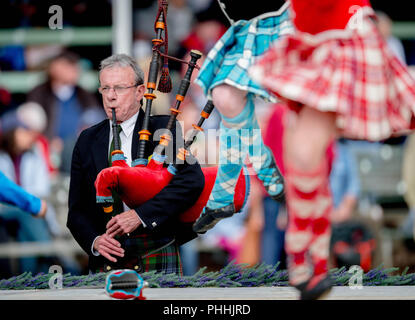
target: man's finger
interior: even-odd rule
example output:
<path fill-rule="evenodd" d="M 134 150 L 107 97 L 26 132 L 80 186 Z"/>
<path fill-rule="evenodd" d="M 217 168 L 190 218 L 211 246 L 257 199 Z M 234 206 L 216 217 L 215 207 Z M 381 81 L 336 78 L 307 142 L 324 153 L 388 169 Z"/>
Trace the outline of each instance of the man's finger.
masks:
<path fill-rule="evenodd" d="M 101 251 L 106 253 L 108 255 L 115 255 L 121 257 L 125 256 L 124 255 L 124 250 L 121 248 L 117 248 L 108 243 L 103 243 L 102 245 L 101 243 L 100 249 Z"/>
<path fill-rule="evenodd" d="M 115 249 L 105 245 L 103 245 L 102 249 L 107 253 L 113 255 L 120 256 L 118 257 L 123 257 L 124 255 L 123 249 L 117 248 L 119 249 Z"/>
<path fill-rule="evenodd" d="M 104 246 L 109 249 L 113 251 L 111 252 L 116 252 L 122 254 L 124 253 L 124 249 L 119 247 L 115 246 L 112 244 L 108 242 L 104 243 L 101 245 Z"/>
<path fill-rule="evenodd" d="M 115 224 L 117 220 L 113 217 L 107 224 L 106 227 L 107 229 L 114 225 Z"/>
<path fill-rule="evenodd" d="M 106 234 L 104 235 L 106 240 L 112 244 L 117 247 L 121 247 L 121 246 L 120 242 L 111 237 Z"/>
<path fill-rule="evenodd" d="M 117 262 L 117 260 L 111 256 L 106 252 L 105 251 L 100 249 L 99 252 L 101 255 L 110 261 L 115 262 Z"/>
<path fill-rule="evenodd" d="M 120 235 L 124 234 L 123 233 L 122 229 L 120 229 L 122 228 L 118 229 L 113 232 L 108 234 L 109 237 L 114 237 L 119 234 Z"/>
<path fill-rule="evenodd" d="M 112 238 L 111 234 L 115 234 L 114 233 L 116 234 L 120 232 L 121 230 L 121 226 L 120 226 L 117 224 L 111 227 L 112 228 L 107 229 L 106 234 L 111 236 Z"/>

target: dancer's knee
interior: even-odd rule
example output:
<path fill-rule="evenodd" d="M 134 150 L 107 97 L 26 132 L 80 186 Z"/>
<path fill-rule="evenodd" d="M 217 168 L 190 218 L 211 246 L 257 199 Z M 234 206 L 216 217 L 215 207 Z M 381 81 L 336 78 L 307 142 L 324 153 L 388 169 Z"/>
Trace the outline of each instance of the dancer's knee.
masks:
<path fill-rule="evenodd" d="M 288 159 L 292 166 L 303 171 L 312 171 L 317 167 L 321 160 L 323 156 L 322 152 L 321 152 L 320 148 L 315 148 L 312 143 L 302 143 L 295 146 L 291 146 Z"/>
<path fill-rule="evenodd" d="M 219 85 L 212 90 L 212 99 L 215 106 L 221 114 L 223 114 L 225 117 L 232 118 L 238 115 L 243 109 L 245 105 L 246 101 L 246 96 L 244 92 L 238 89 L 228 85 Z"/>
<path fill-rule="evenodd" d="M 299 118 L 295 125 L 289 128 L 284 142 L 286 146 L 286 160 L 291 165 L 303 171 L 313 171 L 323 162 L 327 152 L 327 148 L 336 136 L 336 132 L 333 115 L 315 111 L 308 108 Z"/>

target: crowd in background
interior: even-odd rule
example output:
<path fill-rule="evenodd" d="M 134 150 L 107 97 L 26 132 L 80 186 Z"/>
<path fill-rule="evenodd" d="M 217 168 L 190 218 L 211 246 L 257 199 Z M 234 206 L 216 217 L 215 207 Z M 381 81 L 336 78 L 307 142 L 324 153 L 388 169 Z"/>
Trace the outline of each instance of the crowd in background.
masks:
<path fill-rule="evenodd" d="M 100 60 L 111 53 L 111 48 L 99 49 L 72 48 L 59 45 L 33 46 L 8 45 L 0 48 L 0 71 L 21 71 L 45 70 L 46 78 L 23 96 L 14 95 L 5 88 L 0 88 L 0 170 L 12 181 L 37 197 L 50 200 L 45 219 L 37 219 L 10 205 L 0 204 L 0 243 L 23 242 L 51 242 L 67 234 L 62 223 L 67 212 L 54 206 L 53 184 L 69 175 L 73 147 L 80 131 L 105 119 L 98 91 L 88 91 L 79 85 L 80 74 L 87 69 L 96 69 Z M 185 274 L 192 274 L 207 262 L 201 252 L 211 252 L 209 263 L 223 265 L 230 261 L 252 265 L 262 262 L 285 268 L 284 243 L 284 232 L 287 222 L 286 207 L 270 199 L 252 174 L 252 183 L 248 204 L 241 213 L 222 221 L 213 230 L 181 247 Z M 372 203 L 381 213 L 366 218 L 361 213 L 370 209 L 361 205 L 360 165 L 357 156 L 360 150 L 370 148 L 379 150 L 381 143 L 364 143 L 341 139 L 334 144 L 327 155 L 333 158 L 331 185 L 336 208 L 332 216 L 333 227 L 332 246 L 332 266 L 349 266 L 359 263 L 366 271 L 377 264 L 375 251 L 379 253 L 381 235 L 376 227 L 382 222 L 382 213 L 374 199 Z M 229 23 L 214 0 L 170 0 L 169 4 L 168 23 L 169 55 L 186 58 L 189 50 L 196 49 L 206 55 L 220 37 L 226 32 Z M 151 57 L 157 1 L 134 1 L 134 37 L 132 54 L 146 72 Z M 111 26 L 111 1 L 79 1 L 60 1 L 64 11 L 64 26 Z M 48 1 L 8 1 L 0 12 L 0 28 L 8 28 L 45 26 L 48 16 Z M 256 110 L 265 142 L 271 149 L 283 174 L 284 166 L 281 155 L 284 126 L 284 109 L 280 105 L 258 101 Z M 413 239 L 415 214 L 413 172 L 414 136 L 388 142 L 400 144 L 406 150 L 403 165 L 406 189 L 405 200 L 409 208 L 407 217 L 401 226 L 403 238 Z M 47 258 L 29 257 L 21 258 L 13 272 L 47 272 L 51 264 L 62 264 L 66 272 L 81 273 L 84 267 L 79 261 L 52 256 Z M 180 120 L 186 135 L 199 118 L 200 112 L 207 100 L 198 86 L 192 84 L 181 107 Z M 157 93 L 153 113 L 168 113 L 184 70 L 180 63 L 172 62 L 170 66 L 173 80 L 172 94 Z M 386 14 L 378 12 L 379 27 L 391 48 L 402 61 L 409 61 L 401 41 L 391 35 L 392 22 Z M 207 151 L 217 148 L 217 136 L 206 136 L 206 140 L 198 139 L 191 149 L 202 165 L 212 165 Z M 215 111 L 204 125 L 205 130 L 219 128 L 220 116 Z M 0 269 L 0 278 L 12 275 Z"/>

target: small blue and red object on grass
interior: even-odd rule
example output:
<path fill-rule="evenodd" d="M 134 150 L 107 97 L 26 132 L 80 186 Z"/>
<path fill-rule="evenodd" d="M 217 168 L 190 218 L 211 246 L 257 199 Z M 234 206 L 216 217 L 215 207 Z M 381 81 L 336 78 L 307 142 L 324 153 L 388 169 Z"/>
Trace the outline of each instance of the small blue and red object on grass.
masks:
<path fill-rule="evenodd" d="M 148 287 L 148 283 L 143 280 L 143 279 L 136 271 L 128 269 L 124 269 L 122 270 L 115 270 L 107 276 L 106 281 L 105 289 L 108 295 L 113 298 L 120 299 L 134 299 L 143 300 L 147 299 L 143 296 L 143 288 Z"/>

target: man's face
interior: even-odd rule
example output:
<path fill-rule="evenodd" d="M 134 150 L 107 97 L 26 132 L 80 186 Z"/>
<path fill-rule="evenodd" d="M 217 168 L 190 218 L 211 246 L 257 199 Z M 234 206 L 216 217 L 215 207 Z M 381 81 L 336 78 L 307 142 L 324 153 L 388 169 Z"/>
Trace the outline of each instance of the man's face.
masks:
<path fill-rule="evenodd" d="M 60 85 L 76 85 L 78 81 L 80 71 L 77 63 L 71 62 L 63 58 L 61 58 L 52 62 L 49 67 L 49 73 L 53 84 Z"/>
<path fill-rule="evenodd" d="M 145 91 L 144 85 L 135 86 L 135 81 L 134 72 L 131 67 L 119 67 L 115 66 L 115 67 L 103 69 L 100 74 L 100 84 L 101 88 L 107 88 L 106 92 L 102 94 L 104 110 L 108 118 L 112 120 L 112 109 L 115 108 L 117 122 L 122 122 L 130 118 L 140 109 L 140 100 L 143 98 Z M 125 88 L 121 90 L 115 91 L 114 88 Z"/>

